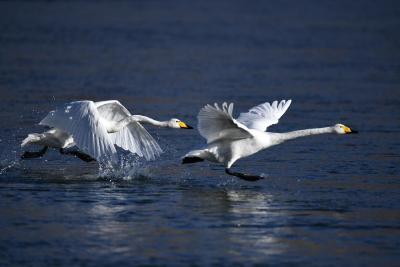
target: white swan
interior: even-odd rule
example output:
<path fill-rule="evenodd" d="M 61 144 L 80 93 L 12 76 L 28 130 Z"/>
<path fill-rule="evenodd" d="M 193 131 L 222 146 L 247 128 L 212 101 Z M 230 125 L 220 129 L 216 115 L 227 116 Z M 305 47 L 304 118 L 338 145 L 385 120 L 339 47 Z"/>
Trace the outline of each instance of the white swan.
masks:
<path fill-rule="evenodd" d="M 30 145 L 39 145 L 44 147 L 41 151 L 35 152 L 26 152 L 20 157 L 25 158 L 40 157 L 44 155 L 48 147 L 60 149 L 61 153 L 74 155 L 85 161 L 98 160 L 104 157 L 115 161 L 116 151 L 115 145 L 136 154 L 149 160 L 153 159 L 163 151 L 158 144 L 140 123 L 146 123 L 161 127 L 192 129 L 192 127 L 177 119 L 173 119 L 161 122 L 142 115 L 133 115 L 118 101 L 114 100 L 97 102 L 89 101 L 77 101 L 66 104 L 60 108 L 50 112 L 39 124 L 51 127 L 53 128 L 41 134 L 33 133 L 28 135 L 21 143 L 21 148 Z M 81 151 L 66 151 L 65 149 L 76 145 Z"/>
<path fill-rule="evenodd" d="M 183 164 L 197 162 L 205 160 L 224 164 L 226 173 L 247 180 L 254 181 L 262 178 L 262 177 L 234 172 L 230 170 L 231 166 L 239 159 L 249 156 L 259 151 L 295 138 L 312 135 L 330 133 L 345 134 L 357 132 L 342 124 L 339 124 L 329 127 L 301 130 L 284 133 L 277 133 L 265 132 L 268 127 L 274 124 L 277 124 L 280 118 L 290 106 L 291 100 L 287 101 L 283 100 L 279 103 L 275 100 L 271 105 L 267 102 L 252 108 L 246 113 L 241 113 L 238 119 L 234 119 L 232 115 L 233 109 L 233 103 L 229 104 L 223 102 L 222 109 L 216 104 L 214 106 L 207 105 L 201 109 L 198 115 L 198 128 L 200 135 L 206 139 L 208 144 L 206 148 L 199 150 L 194 150 L 185 155 L 182 161 Z"/>

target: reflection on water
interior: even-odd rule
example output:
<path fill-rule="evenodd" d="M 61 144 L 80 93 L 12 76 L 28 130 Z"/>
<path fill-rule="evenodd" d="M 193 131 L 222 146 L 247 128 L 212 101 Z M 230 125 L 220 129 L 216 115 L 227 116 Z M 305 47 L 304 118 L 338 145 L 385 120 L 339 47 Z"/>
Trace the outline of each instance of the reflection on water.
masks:
<path fill-rule="evenodd" d="M 190 254 L 194 251 L 210 254 L 211 259 L 203 259 L 205 264 L 215 263 L 211 258 L 221 253 L 225 254 L 230 257 L 232 261 L 240 261 L 243 253 L 248 253 L 248 258 L 253 260 L 262 262 L 269 255 L 280 254 L 285 246 L 279 243 L 275 237 L 280 229 L 274 229 L 274 212 L 268 212 L 271 201 L 271 196 L 256 192 L 226 191 L 184 189 L 181 196 L 174 203 L 166 199 L 162 192 L 143 192 L 139 189 L 129 189 L 135 191 L 128 194 L 123 190 L 116 189 L 112 196 L 105 196 L 103 192 L 92 193 L 89 199 L 102 200 L 91 203 L 87 215 L 94 218 L 101 218 L 101 222 L 91 226 L 87 234 L 90 240 L 97 237 L 107 237 L 106 243 L 116 244 L 110 250 L 128 257 L 134 252 L 141 251 L 136 257 L 144 259 L 150 257 L 166 259 L 174 255 L 184 255 L 190 259 Z M 205 251 L 198 251 L 208 241 L 208 235 L 213 235 L 214 238 L 210 248 Z M 160 209 L 160 202 L 164 202 L 165 208 Z M 237 251 L 236 247 L 241 247 L 241 251 Z M 170 191 L 174 194 L 179 194 L 178 192 Z"/>
<path fill-rule="evenodd" d="M 372 257 L 382 255 L 381 246 L 390 251 L 395 249 L 398 218 L 397 210 L 367 207 L 383 205 L 384 200 L 374 197 L 375 191 L 358 191 L 356 200 L 349 195 L 350 189 L 330 187 L 336 197 L 332 199 L 323 186 L 324 181 L 309 180 L 306 186 L 290 177 L 272 177 L 264 184 L 244 184 L 235 180 L 215 187 L 215 183 L 201 183 L 203 177 L 177 182 L 164 170 L 164 178 L 152 178 L 109 181 L 96 179 L 66 180 L 10 180 L 0 188 L 0 194 L 3 200 L 0 205 L 0 213 L 5 214 L 9 219 L 0 223 L 5 232 L 0 241 L 12 240 L 11 247 L 3 247 L 8 259 L 14 254 L 10 248 L 17 247 L 27 255 L 35 256 L 38 262 L 45 262 L 48 254 L 39 248 L 56 250 L 55 246 L 64 251 L 62 255 L 54 254 L 50 263 L 61 262 L 68 264 L 72 263 L 70 256 L 75 255 L 79 262 L 96 262 L 88 253 L 98 259 L 106 256 L 108 262 L 118 263 L 131 260 L 158 263 L 178 258 L 181 263 L 217 264 L 224 262 L 243 262 L 244 258 L 252 262 L 307 262 L 309 257 L 322 257 L 334 263 L 339 254 L 344 259 L 354 253 L 371 253 Z M 364 241 L 373 238 L 378 245 Z M 297 260 L 288 259 L 280 255 L 290 255 Z M 46 175 L 42 173 L 33 173 L 33 177 Z M 32 250 L 33 245 L 38 248 Z"/>
<path fill-rule="evenodd" d="M 282 243 L 277 237 L 283 234 L 283 229 L 281 229 L 277 223 L 277 217 L 281 216 L 284 217 L 286 213 L 282 211 L 278 214 L 274 212 L 272 195 L 259 192 L 239 191 L 227 191 L 227 197 L 232 204 L 230 210 L 235 219 L 233 227 L 231 227 L 232 236 L 231 240 L 242 246 L 250 247 L 252 251 L 249 257 L 254 257 L 258 254 L 259 259 L 264 259 L 268 262 L 268 255 L 278 255 L 284 253 L 285 249 L 285 243 Z M 246 239 L 241 238 L 246 235 Z"/>

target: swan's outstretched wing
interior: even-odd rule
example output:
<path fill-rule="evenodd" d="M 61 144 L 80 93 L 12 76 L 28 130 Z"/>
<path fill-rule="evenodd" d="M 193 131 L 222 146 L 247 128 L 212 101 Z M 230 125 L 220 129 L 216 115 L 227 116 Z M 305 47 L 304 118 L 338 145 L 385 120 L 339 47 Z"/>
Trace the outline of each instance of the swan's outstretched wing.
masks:
<path fill-rule="evenodd" d="M 48 115 L 38 124 L 57 128 L 66 132 L 72 135 L 77 147 L 94 158 L 98 159 L 98 160 L 104 157 L 108 157 L 115 161 L 115 156 L 116 150 L 113 143 L 109 137 L 106 129 L 100 120 L 100 116 L 93 101 L 77 101 L 66 104 L 55 110 L 48 113 Z"/>
<path fill-rule="evenodd" d="M 117 122 L 129 116 L 131 116 L 131 114 L 119 101 L 115 100 L 110 100 L 106 101 L 97 102 L 93 103 L 96 105 L 98 111 L 102 118 L 109 121 L 115 121 Z"/>
<path fill-rule="evenodd" d="M 207 143 L 211 143 L 216 141 L 220 139 L 233 140 L 247 138 L 252 136 L 249 132 L 246 126 L 245 126 L 236 120 L 232 117 L 233 103 L 227 105 L 227 103 L 223 103 L 221 109 L 215 102 L 214 107 L 210 105 L 207 105 L 201 109 L 198 115 L 198 129 L 200 133 L 207 141 Z"/>
<path fill-rule="evenodd" d="M 250 129 L 254 129 L 262 131 L 266 131 L 267 127 L 274 124 L 278 123 L 280 118 L 287 110 L 291 104 L 291 100 L 282 100 L 278 105 L 278 101 L 275 101 L 271 104 L 267 102 L 259 105 L 252 108 L 246 113 L 241 113 L 237 120 L 248 127 Z"/>
<path fill-rule="evenodd" d="M 148 161 L 154 159 L 162 153 L 162 150 L 158 144 L 154 139 L 140 123 L 136 122 L 131 122 L 128 126 L 117 132 L 113 133 L 108 133 L 113 143 L 118 146 L 133 153 L 135 153 L 141 157 L 145 157 Z M 106 101 L 96 102 L 95 104 L 102 118 L 109 121 L 115 121 L 117 122 L 128 117 L 132 115 L 119 101 L 115 100 L 110 100 Z"/>
<path fill-rule="evenodd" d="M 148 160 L 154 159 L 158 156 L 163 152 L 159 145 L 140 123 L 136 122 L 133 122 L 128 125 L 118 132 L 109 134 L 111 139 L 113 143 L 126 150 L 128 150 L 139 155 L 140 157 L 144 157 Z"/>

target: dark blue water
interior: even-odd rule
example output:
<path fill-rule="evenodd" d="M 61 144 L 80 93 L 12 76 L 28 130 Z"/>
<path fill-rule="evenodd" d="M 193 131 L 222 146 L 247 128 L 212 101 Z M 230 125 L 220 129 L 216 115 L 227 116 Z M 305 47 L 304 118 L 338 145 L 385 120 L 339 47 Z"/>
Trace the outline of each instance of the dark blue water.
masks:
<path fill-rule="evenodd" d="M 0 266 L 84 266 L 169 265 L 250 265 L 398 266 L 400 259 L 400 13 L 400 5 L 395 1 L 201 1 L 70 2 L 48 1 L 21 2 L 0 2 Z M 148 128 L 165 151 L 161 159 L 150 163 L 126 161 L 114 174 L 100 177 L 97 163 L 84 163 L 51 150 L 43 159 L 19 161 L 21 140 L 29 133 L 43 130 L 37 124 L 49 110 L 62 103 L 80 99 L 102 100 L 118 99 L 134 113 L 161 119 L 176 117 L 196 126 L 196 114 L 204 104 L 225 101 L 235 102 L 235 115 L 261 102 L 292 98 L 294 103 L 278 124 L 269 129 L 276 132 L 331 125 L 341 122 L 359 130 L 361 134 L 341 136 L 334 135 L 305 138 L 278 146 L 237 162 L 236 170 L 267 175 L 266 179 L 252 184 L 224 174 L 223 167 L 214 164 L 180 165 L 180 157 L 190 150 L 204 145 L 204 140 L 194 131 Z"/>

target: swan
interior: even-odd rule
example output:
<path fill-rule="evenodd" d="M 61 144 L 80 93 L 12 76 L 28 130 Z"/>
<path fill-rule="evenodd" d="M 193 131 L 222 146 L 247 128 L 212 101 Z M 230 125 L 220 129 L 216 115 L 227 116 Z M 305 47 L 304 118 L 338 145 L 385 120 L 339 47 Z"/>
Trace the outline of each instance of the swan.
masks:
<path fill-rule="evenodd" d="M 287 110 L 291 104 L 291 100 L 283 100 L 279 102 L 275 101 L 271 104 L 267 102 L 254 107 L 245 113 L 241 113 L 237 119 L 233 119 L 233 103 L 229 104 L 223 103 L 221 109 L 216 102 L 214 106 L 208 105 L 202 108 L 198 114 L 198 130 L 201 136 L 207 140 L 207 147 L 203 149 L 191 151 L 184 156 L 182 160 L 182 164 L 194 163 L 206 160 L 213 162 L 222 163 L 225 167 L 225 172 L 230 175 L 236 176 L 244 180 L 253 181 L 263 178 L 259 176 L 246 174 L 231 171 L 232 166 L 237 160 L 251 155 L 268 148 L 296 138 L 313 135 L 333 133 L 340 134 L 348 134 L 358 132 L 342 124 L 338 124 L 329 127 L 317 128 L 293 131 L 285 133 L 278 133 L 266 132 L 267 128 L 272 125 L 277 124 L 282 116 Z"/>
<path fill-rule="evenodd" d="M 192 127 L 183 122 L 178 119 L 173 118 L 168 121 L 158 121 L 142 115 L 132 115 L 118 100 L 110 100 L 101 102 L 85 101 L 76 101 L 65 104 L 59 108 L 50 112 L 39 124 L 45 126 L 52 128 L 40 134 L 36 133 L 31 133 L 22 141 L 21 146 L 35 145 L 44 146 L 39 152 L 30 152 L 26 151 L 21 157 L 22 159 L 41 157 L 46 153 L 48 147 L 59 149 L 61 154 L 71 154 L 85 161 L 99 160 L 103 157 L 113 161 L 116 161 L 116 150 L 115 145 L 150 160 L 155 158 L 161 154 L 162 150 L 158 144 L 141 124 L 149 124 L 161 127 L 177 128 L 184 129 L 192 129 Z M 77 145 L 80 151 L 68 151 L 67 149 Z"/>

